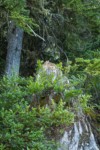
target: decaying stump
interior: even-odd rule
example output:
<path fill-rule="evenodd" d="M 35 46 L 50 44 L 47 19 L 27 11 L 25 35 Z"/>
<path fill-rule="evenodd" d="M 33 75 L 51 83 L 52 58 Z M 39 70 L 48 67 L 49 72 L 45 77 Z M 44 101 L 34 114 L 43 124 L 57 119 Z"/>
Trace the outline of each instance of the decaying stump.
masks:
<path fill-rule="evenodd" d="M 31 108 L 34 107 L 40 106 L 38 107 L 52 105 L 52 100 L 54 100 L 55 104 L 56 102 L 57 104 L 62 97 L 62 95 L 59 91 L 59 93 L 54 91 L 52 86 L 51 88 L 45 89 L 46 90 L 42 91 L 42 94 L 38 95 L 40 94 L 34 94 L 33 92 L 33 96 L 31 104 Z M 53 75 L 52 78 L 52 82 L 54 82 L 56 78 L 60 77 L 59 78 L 61 79 L 62 77 L 62 72 L 55 64 L 48 61 L 47 61 L 43 64 L 42 68 L 38 71 L 36 78 L 37 81 L 38 79 L 38 82 L 42 80 L 41 76 L 41 72 L 44 71 L 47 76 L 48 79 L 48 76 L 52 74 Z M 68 83 L 68 79 L 66 79 L 67 81 Z M 60 81 L 60 80 L 58 81 L 59 83 Z M 65 78 L 64 79 L 65 81 Z"/>

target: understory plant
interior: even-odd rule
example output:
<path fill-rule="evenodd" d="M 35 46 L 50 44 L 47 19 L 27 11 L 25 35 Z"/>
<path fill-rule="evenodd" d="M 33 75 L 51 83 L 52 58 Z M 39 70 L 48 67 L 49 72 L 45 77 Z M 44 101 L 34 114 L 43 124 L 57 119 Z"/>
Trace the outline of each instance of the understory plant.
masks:
<path fill-rule="evenodd" d="M 75 63 L 72 65 L 71 66 L 70 75 L 72 79 L 72 83 L 74 80 L 74 83 L 80 87 L 85 94 L 86 95 L 91 95 L 91 96 L 87 102 L 87 106 L 90 106 L 91 106 L 92 109 L 87 109 L 87 107 L 86 107 L 85 111 L 86 110 L 87 115 L 89 115 L 93 121 L 95 125 L 97 132 L 98 138 L 100 141 L 99 137 L 100 131 L 99 123 L 100 125 L 100 51 L 98 50 L 94 50 L 96 51 L 87 51 L 87 53 L 83 55 L 85 56 L 81 58 L 76 58 Z"/>
<path fill-rule="evenodd" d="M 57 149 L 57 144 L 55 140 L 54 142 L 55 136 L 54 134 L 53 136 L 54 130 L 54 129 L 59 128 L 58 133 L 59 135 L 61 126 L 67 126 L 72 123 L 73 123 L 74 119 L 74 114 L 70 110 L 65 108 L 65 103 L 61 100 L 59 100 L 58 104 L 54 104 L 56 103 L 52 101 L 52 106 L 44 107 L 46 106 L 38 107 L 40 106 L 36 107 L 33 106 L 30 110 L 30 105 L 33 92 L 33 91 L 30 90 L 30 85 L 35 84 L 35 80 L 32 77 L 27 79 L 18 77 L 13 77 L 9 79 L 5 77 L 4 78 L 0 80 L 0 132 L 0 148 L 3 150 L 13 150 L 22 149 L 33 150 L 31 149 L 38 150 L 52 150 Z M 36 87 L 33 86 L 33 87 L 35 93 Z"/>
<path fill-rule="evenodd" d="M 80 75 L 79 78 L 75 76 L 68 77 L 69 65 L 67 69 L 62 69 L 63 74 L 52 80 L 54 76 L 53 74 L 49 75 L 44 71 L 37 72 L 36 77 L 30 77 L 26 78 L 18 77 L 13 77 L 9 78 L 5 77 L 1 78 L 0 83 L 0 145 L 2 150 L 15 150 L 19 149 L 36 150 L 52 150 L 57 149 L 58 144 L 57 142 L 61 136 L 65 129 L 67 127 L 73 124 L 74 120 L 78 113 L 80 108 L 84 111 L 89 110 L 88 101 L 90 97 L 89 93 L 85 94 L 82 90 L 83 86 L 83 81 L 85 82 L 86 78 Z M 41 69 L 41 64 L 40 67 Z"/>

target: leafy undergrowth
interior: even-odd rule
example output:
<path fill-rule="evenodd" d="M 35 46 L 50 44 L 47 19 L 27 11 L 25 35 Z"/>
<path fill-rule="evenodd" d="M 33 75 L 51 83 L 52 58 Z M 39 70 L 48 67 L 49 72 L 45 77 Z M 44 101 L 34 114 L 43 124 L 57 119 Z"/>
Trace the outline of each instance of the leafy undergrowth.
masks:
<path fill-rule="evenodd" d="M 87 82 L 87 79 L 89 72 L 88 70 L 91 69 L 90 63 L 86 68 L 85 65 L 81 72 L 78 72 L 78 69 L 84 61 L 78 61 L 71 69 L 75 70 L 76 69 L 75 73 L 69 72 L 70 78 L 68 76 L 69 67 L 64 69 L 64 74 L 60 76 L 53 80 L 52 79 L 54 78 L 53 74 L 49 75 L 42 71 L 35 78 L 31 77 L 26 78 L 18 77 L 13 77 L 9 79 L 4 76 L 0 81 L 0 150 L 15 150 L 19 149 L 34 150 L 56 150 L 58 145 L 57 146 L 56 137 L 62 134 L 64 129 L 69 126 L 73 124 L 75 118 L 81 107 L 84 112 L 89 114 L 91 109 L 89 105 L 91 103 L 88 101 L 92 99 L 90 95 L 92 88 L 91 84 Z M 93 72 L 93 80 L 91 77 L 91 81 L 95 81 L 95 76 Z M 86 81 L 87 83 L 85 87 Z"/>
<path fill-rule="evenodd" d="M 57 149 L 57 142 L 50 138 L 53 134 L 53 129 L 59 128 L 60 130 L 61 126 L 67 126 L 74 122 L 74 114 L 68 109 L 66 109 L 65 104 L 62 99 L 56 104 L 53 100 L 51 105 L 46 106 L 46 102 L 43 106 L 38 105 L 37 107 L 30 107 L 33 91 L 34 91 L 35 94 L 35 90 L 37 94 L 36 87 L 38 90 L 38 95 L 40 94 L 41 96 L 41 93 L 44 87 L 44 85 L 42 89 L 40 85 L 38 87 L 33 85 L 38 85 L 37 84 L 36 81 L 33 80 L 32 77 L 27 79 L 23 78 L 16 78 L 12 77 L 11 79 L 7 79 L 5 76 L 4 78 L 0 80 L 0 132 L 0 149 L 5 150 L 13 150 L 22 149 L 33 150 L 31 149 L 38 150 L 52 150 Z M 32 84 L 33 86 L 33 90 L 32 91 Z M 48 133 L 45 131 L 49 131 Z"/>

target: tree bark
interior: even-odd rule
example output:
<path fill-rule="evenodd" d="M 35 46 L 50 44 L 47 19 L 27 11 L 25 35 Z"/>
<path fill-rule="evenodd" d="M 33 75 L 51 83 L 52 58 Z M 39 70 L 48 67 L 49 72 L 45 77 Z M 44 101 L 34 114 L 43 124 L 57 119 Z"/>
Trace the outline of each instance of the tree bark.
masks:
<path fill-rule="evenodd" d="M 16 26 L 14 22 L 12 21 L 11 21 L 9 26 L 8 35 L 8 43 L 7 52 L 6 63 L 6 67 L 5 72 L 8 77 L 15 75 L 17 75 L 18 77 L 19 73 L 20 64 L 21 52 L 22 48 L 23 34 L 23 29 L 20 28 Z"/>

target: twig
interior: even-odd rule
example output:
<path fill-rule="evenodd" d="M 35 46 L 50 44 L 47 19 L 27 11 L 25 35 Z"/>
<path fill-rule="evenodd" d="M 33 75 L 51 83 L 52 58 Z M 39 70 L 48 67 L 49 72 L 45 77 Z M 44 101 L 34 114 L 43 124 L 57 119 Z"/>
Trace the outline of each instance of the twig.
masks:
<path fill-rule="evenodd" d="M 45 39 L 41 37 L 41 36 L 34 32 L 34 31 L 27 23 L 27 26 L 31 31 L 34 35 L 34 36 L 39 38 L 44 41 L 45 41 Z"/>

